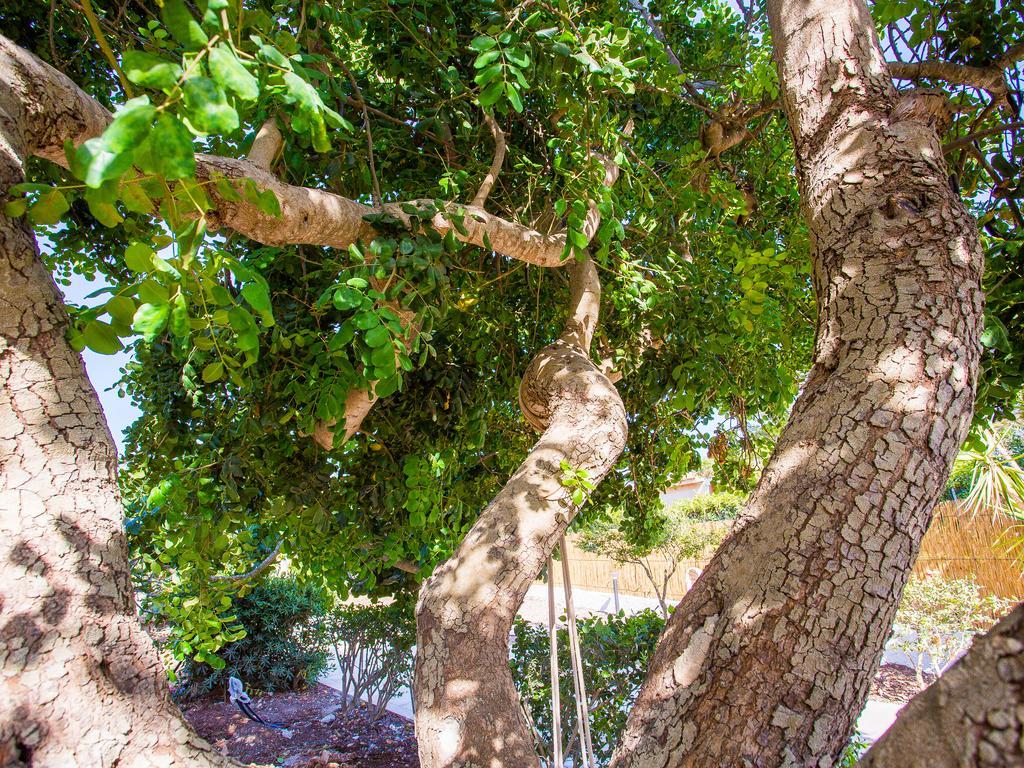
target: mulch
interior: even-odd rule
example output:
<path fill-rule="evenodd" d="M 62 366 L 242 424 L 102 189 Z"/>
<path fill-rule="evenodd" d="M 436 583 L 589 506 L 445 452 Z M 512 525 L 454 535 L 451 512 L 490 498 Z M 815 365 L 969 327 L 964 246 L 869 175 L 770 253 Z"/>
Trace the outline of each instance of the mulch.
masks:
<path fill-rule="evenodd" d="M 184 707 L 184 715 L 197 731 L 223 753 L 249 765 L 286 768 L 419 768 L 413 722 L 389 711 L 372 724 L 364 706 L 345 715 L 339 711 L 342 695 L 327 686 L 317 684 L 304 690 L 253 697 L 252 707 L 265 721 L 289 724 L 290 739 L 279 730 L 266 728 L 245 718 L 234 705 L 217 697 L 208 698 Z M 884 664 L 871 685 L 870 698 L 904 704 L 921 690 L 913 669 L 898 664 Z M 927 685 L 934 677 L 925 675 Z"/>
<path fill-rule="evenodd" d="M 184 715 L 198 733 L 224 754 L 249 765 L 285 768 L 413 768 L 419 767 L 412 721 L 387 711 L 376 723 L 371 723 L 365 706 L 344 715 L 338 709 L 342 700 L 338 692 L 324 685 L 317 684 L 301 691 L 253 696 L 252 705 L 255 712 L 266 721 L 287 724 L 291 738 L 279 730 L 264 727 L 248 719 L 232 704 L 218 697 L 204 699 L 183 708 Z"/>
<path fill-rule="evenodd" d="M 869 695 L 872 699 L 898 703 L 906 703 L 923 689 L 918 682 L 915 671 L 909 667 L 897 664 L 883 664 L 872 683 Z M 924 673 L 925 687 L 935 679 L 933 674 Z"/>

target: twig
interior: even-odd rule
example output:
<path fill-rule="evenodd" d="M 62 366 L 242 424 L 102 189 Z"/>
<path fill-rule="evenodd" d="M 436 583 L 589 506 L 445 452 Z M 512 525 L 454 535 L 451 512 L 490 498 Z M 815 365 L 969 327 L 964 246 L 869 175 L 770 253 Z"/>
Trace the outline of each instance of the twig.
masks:
<path fill-rule="evenodd" d="M 365 134 L 367 138 L 368 154 L 368 162 L 372 181 L 374 205 L 379 206 L 382 200 L 379 182 L 376 172 L 372 133 L 367 105 L 356 80 L 351 72 L 338 57 L 334 58 L 344 72 L 353 88 L 354 93 L 362 110 Z"/>
<path fill-rule="evenodd" d="M 104 55 L 117 75 L 127 98 L 132 98 L 134 94 L 132 89 L 104 35 L 97 17 L 94 11 L 90 0 L 81 0 L 81 6 L 99 46 Z"/>
<path fill-rule="evenodd" d="M 250 570 L 242 574 L 228 575 L 220 575 L 211 577 L 209 581 L 236 583 L 247 581 L 262 573 L 272 565 L 278 556 L 283 543 L 283 539 L 279 539 L 271 553 L 262 561 Z"/>
<path fill-rule="evenodd" d="M 967 135 L 950 142 L 943 146 L 943 152 L 948 154 L 950 152 L 970 145 L 977 139 L 1011 130 L 1015 130 L 1024 127 L 1024 121 L 1012 121 L 979 131 Z"/>
<path fill-rule="evenodd" d="M 472 206 L 484 207 L 486 201 L 501 170 L 506 152 L 506 141 L 504 133 L 490 112 L 484 111 L 484 119 L 490 129 L 495 141 L 495 149 L 491 165 L 471 203 Z"/>

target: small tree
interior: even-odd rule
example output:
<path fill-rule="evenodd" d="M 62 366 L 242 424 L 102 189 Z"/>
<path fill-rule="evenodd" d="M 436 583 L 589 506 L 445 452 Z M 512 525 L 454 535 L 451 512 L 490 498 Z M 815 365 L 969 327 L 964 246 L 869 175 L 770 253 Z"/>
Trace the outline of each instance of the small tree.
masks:
<path fill-rule="evenodd" d="M 972 579 L 949 579 L 935 572 L 925 577 L 911 577 L 905 589 L 896 618 L 897 634 L 901 629 L 907 634 L 898 634 L 897 647 L 908 655 L 913 661 L 919 685 L 923 688 L 925 684 L 924 674 L 926 670 L 937 677 L 946 671 L 972 643 L 974 636 L 986 631 L 1013 606 L 1013 602 L 991 596 L 982 596 L 980 586 Z"/>
<path fill-rule="evenodd" d="M 638 542 L 630 536 L 623 526 L 622 510 L 616 510 L 609 516 L 593 523 L 584 530 L 578 542 L 581 549 L 626 564 L 637 565 L 644 573 L 656 594 L 663 617 L 668 615 L 668 589 L 670 581 L 682 561 L 697 558 L 711 553 L 722 543 L 730 530 L 731 524 L 743 502 L 743 496 L 735 493 L 720 493 L 700 496 L 678 503 L 660 515 L 651 537 L 645 542 Z"/>

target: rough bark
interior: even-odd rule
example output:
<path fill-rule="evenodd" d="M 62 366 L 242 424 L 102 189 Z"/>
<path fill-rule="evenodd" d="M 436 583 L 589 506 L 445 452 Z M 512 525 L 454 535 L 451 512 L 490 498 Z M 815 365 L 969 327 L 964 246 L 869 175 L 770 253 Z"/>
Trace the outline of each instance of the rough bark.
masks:
<path fill-rule="evenodd" d="M 79 766 L 219 766 L 229 765 L 190 729 L 169 697 L 167 679 L 154 648 L 134 614 L 120 502 L 115 484 L 116 454 L 95 393 L 85 374 L 80 357 L 67 344 L 68 319 L 54 281 L 39 259 L 33 234 L 25 220 L 8 218 L 0 209 L 0 466 L 0 606 L 0 765 L 40 768 Z M 65 137 L 90 133 L 95 114 L 83 100 L 49 98 L 52 92 L 22 70 L 5 69 L 0 80 L 0 198 L 14 184 L 24 181 L 24 160 L 31 154 L 52 155 Z"/>
<path fill-rule="evenodd" d="M 1024 607 L 1022 603 L 988 633 L 975 641 L 964 657 L 927 689 L 915 697 L 902 712 L 895 723 L 858 763 L 861 768 L 959 768 L 963 766 L 988 766 L 1006 768 L 1024 765 Z"/>
<path fill-rule="evenodd" d="M 533 358 L 520 386 L 520 403 L 528 421 L 543 432 L 530 454 L 480 517 L 451 559 L 437 569 L 421 590 L 417 611 L 417 649 L 415 679 L 416 725 L 421 764 L 433 768 L 461 766 L 534 766 L 539 765 L 508 666 L 509 636 L 513 619 L 526 593 L 577 510 L 561 482 L 563 461 L 577 469 L 585 469 L 595 483 L 609 471 L 626 444 L 625 410 L 615 388 L 589 359 L 588 351 L 598 313 L 600 292 L 596 270 L 589 259 L 573 267 L 571 316 L 561 337 Z"/>
<path fill-rule="evenodd" d="M 914 557 L 971 416 L 979 354 L 981 252 L 974 222 L 951 190 L 930 111 L 900 108 L 865 5 L 857 0 L 773 0 L 768 6 L 785 107 L 795 144 L 803 211 L 809 227 L 819 313 L 814 363 L 787 426 L 739 524 L 674 613 L 659 644 L 613 766 L 828 766 L 840 754 L 863 704 Z"/>

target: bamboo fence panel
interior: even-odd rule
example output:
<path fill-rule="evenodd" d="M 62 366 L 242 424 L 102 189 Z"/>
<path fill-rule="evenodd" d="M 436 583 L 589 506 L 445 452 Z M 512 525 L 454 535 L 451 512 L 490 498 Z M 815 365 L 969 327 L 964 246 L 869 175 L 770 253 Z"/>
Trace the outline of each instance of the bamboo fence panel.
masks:
<path fill-rule="evenodd" d="M 973 578 L 987 594 L 1010 599 L 1024 599 L 1024 578 L 1021 571 L 1021 564 L 1008 554 L 1003 539 L 1014 523 L 1002 517 L 995 518 L 990 514 L 980 513 L 973 516 L 967 513 L 955 502 L 944 502 L 937 505 L 932 523 L 923 540 L 921 549 L 913 571 L 916 576 L 923 576 L 930 572 L 936 572 L 949 578 Z"/>
<path fill-rule="evenodd" d="M 950 578 L 973 578 L 986 594 L 1013 599 L 1024 599 L 1024 581 L 1020 565 L 998 541 L 1013 524 L 986 514 L 966 515 L 955 502 L 945 502 L 937 505 L 932 523 L 924 538 L 913 572 L 918 577 L 934 571 Z M 570 575 L 574 587 L 608 593 L 612 592 L 612 574 L 618 572 L 619 593 L 653 598 L 657 596 L 650 581 L 640 566 L 623 563 L 581 550 L 570 537 L 568 544 Z M 703 569 L 710 557 L 682 561 L 669 580 L 667 596 L 670 601 L 678 601 L 687 592 L 695 574 L 690 572 Z M 670 562 L 664 558 L 652 556 L 644 560 L 660 582 Z M 561 568 L 554 568 L 555 585 L 562 585 Z"/>

